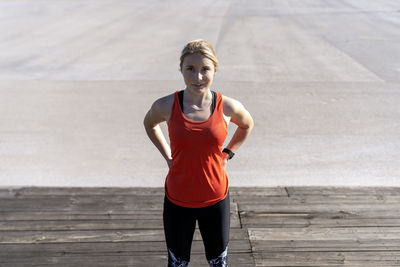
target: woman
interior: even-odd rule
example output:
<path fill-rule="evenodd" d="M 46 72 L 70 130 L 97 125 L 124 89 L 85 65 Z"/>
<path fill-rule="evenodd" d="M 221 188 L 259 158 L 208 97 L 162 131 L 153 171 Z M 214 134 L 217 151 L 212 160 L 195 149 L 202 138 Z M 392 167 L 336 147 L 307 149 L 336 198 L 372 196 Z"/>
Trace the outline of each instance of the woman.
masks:
<path fill-rule="evenodd" d="M 195 40 L 188 43 L 183 49 L 180 60 L 180 70 L 187 88 L 156 100 L 146 115 L 144 121 L 145 128 L 149 137 L 165 159 L 169 167 L 169 171 L 165 183 L 165 192 L 163 217 L 166 242 L 168 250 L 168 266 L 189 266 L 191 246 L 197 220 L 205 248 L 206 256 L 210 266 L 227 266 L 227 252 L 229 236 L 230 213 L 228 187 L 228 180 L 225 170 L 228 161 L 247 138 L 253 127 L 253 121 L 251 116 L 241 103 L 233 99 L 215 92 L 210 89 L 216 72 L 218 68 L 218 62 L 212 45 L 204 40 Z M 227 133 L 227 125 L 231 121 L 238 126 L 227 147 L 222 150 Z M 159 123 L 167 121 L 171 147 L 160 130 Z"/>

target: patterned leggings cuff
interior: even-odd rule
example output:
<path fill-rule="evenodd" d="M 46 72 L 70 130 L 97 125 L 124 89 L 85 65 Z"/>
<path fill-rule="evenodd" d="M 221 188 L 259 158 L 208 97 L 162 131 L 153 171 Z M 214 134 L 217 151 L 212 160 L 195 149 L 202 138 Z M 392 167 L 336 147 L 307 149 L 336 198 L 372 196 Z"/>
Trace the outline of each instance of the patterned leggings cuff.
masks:
<path fill-rule="evenodd" d="M 189 261 L 186 261 L 181 259 L 177 257 L 168 249 L 169 257 L 168 263 L 168 267 L 187 267 L 189 265 Z"/>
<path fill-rule="evenodd" d="M 227 267 L 227 255 L 228 247 L 226 247 L 226 249 L 216 258 L 209 261 L 208 262 L 210 266 L 211 267 Z"/>

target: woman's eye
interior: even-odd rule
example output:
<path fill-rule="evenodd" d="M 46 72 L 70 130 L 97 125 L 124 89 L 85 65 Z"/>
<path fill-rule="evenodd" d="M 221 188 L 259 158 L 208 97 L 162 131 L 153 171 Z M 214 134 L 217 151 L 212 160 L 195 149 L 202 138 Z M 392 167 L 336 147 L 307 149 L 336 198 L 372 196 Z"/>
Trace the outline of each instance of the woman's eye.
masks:
<path fill-rule="evenodd" d="M 193 69 L 194 68 L 190 67 L 185 68 L 190 71 L 193 70 Z"/>

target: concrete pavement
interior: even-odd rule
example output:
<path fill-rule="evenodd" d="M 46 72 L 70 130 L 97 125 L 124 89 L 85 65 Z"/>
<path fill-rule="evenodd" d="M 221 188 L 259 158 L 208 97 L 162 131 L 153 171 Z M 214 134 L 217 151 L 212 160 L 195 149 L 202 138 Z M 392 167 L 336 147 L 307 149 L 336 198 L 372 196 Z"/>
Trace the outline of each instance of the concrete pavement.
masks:
<path fill-rule="evenodd" d="M 231 184 L 238 186 L 311 185 L 400 185 L 400 77 L 400 3 L 394 0 L 378 1 L 217 1 L 39 1 L 0 1 L 0 121 L 0 186 L 38 185 L 43 186 L 162 186 L 168 168 L 146 136 L 142 124 L 143 116 L 156 98 L 183 88 L 184 84 L 178 71 L 179 54 L 184 44 L 193 39 L 204 38 L 215 45 L 221 66 L 214 81 L 214 89 L 239 100 L 249 109 L 256 123 L 253 134 L 230 163 L 228 171 Z"/>

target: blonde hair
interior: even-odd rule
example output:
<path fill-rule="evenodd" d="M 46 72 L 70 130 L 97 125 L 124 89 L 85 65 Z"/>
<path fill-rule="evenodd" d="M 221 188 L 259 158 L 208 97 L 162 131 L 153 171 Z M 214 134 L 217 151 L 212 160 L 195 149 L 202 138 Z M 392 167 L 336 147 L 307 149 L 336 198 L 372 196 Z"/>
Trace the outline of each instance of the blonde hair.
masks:
<path fill-rule="evenodd" d="M 182 71 L 183 62 L 185 57 L 192 54 L 198 53 L 210 59 L 214 63 L 215 71 L 217 71 L 218 67 L 218 59 L 216 58 L 216 54 L 214 49 L 211 43 L 201 39 L 197 39 L 197 40 L 190 41 L 183 49 L 181 53 L 180 62 L 180 70 Z"/>

